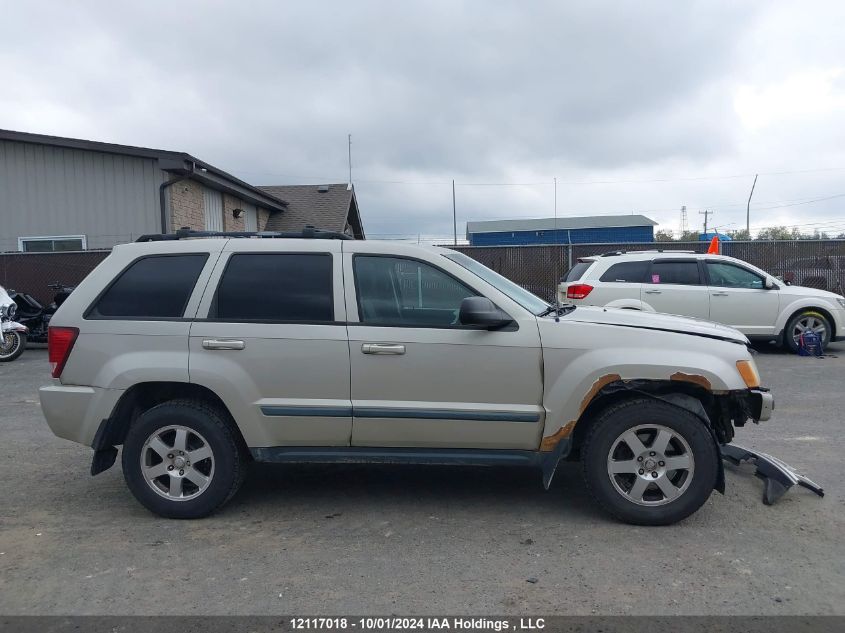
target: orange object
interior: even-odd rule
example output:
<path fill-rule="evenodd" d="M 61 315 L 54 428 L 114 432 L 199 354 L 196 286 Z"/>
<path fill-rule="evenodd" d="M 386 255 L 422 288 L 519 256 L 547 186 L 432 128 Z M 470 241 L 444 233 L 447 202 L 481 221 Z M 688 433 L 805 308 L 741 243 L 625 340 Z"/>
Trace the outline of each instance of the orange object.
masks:
<path fill-rule="evenodd" d="M 711 241 L 708 249 L 706 254 L 719 254 L 720 248 L 720 242 L 718 236 L 715 234 Z"/>

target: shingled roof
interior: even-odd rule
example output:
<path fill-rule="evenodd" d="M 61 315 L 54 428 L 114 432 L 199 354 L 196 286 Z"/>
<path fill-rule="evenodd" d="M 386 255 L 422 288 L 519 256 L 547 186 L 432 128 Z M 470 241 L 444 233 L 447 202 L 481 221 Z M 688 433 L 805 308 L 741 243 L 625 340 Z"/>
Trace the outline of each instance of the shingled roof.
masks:
<path fill-rule="evenodd" d="M 276 231 L 299 231 L 307 225 L 312 225 L 321 229 L 348 233 L 358 239 L 364 239 L 364 233 L 354 189 L 351 185 L 342 184 L 265 186 L 258 187 L 263 191 L 286 203 L 287 207 L 283 212 L 272 214 L 268 222 L 265 230 Z"/>

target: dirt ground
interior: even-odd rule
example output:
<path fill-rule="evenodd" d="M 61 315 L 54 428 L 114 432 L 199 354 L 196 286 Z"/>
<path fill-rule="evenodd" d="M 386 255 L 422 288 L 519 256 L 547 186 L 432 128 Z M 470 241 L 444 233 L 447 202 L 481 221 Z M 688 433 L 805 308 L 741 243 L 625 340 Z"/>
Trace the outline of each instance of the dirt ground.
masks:
<path fill-rule="evenodd" d="M 562 467 L 550 492 L 543 491 L 538 471 L 517 469 L 360 466 L 295 466 L 255 465 L 242 491 L 217 515 L 197 522 L 171 521 L 152 516 L 130 496 L 118 466 L 92 479 L 88 473 L 92 450 L 53 437 L 41 415 L 36 389 L 50 380 L 45 350 L 29 350 L 16 362 L 0 366 L 0 614 L 401 614 L 424 613 L 487 614 L 845 614 L 845 473 L 843 420 L 845 375 L 845 343 L 837 343 L 824 359 L 806 359 L 762 348 L 758 360 L 765 384 L 774 389 L 777 407 L 772 421 L 738 430 L 737 442 L 778 456 L 826 487 L 824 499 L 796 487 L 771 508 L 761 503 L 762 483 L 749 467 L 727 469 L 727 495 L 715 494 L 697 514 L 680 524 L 664 528 L 640 528 L 618 524 L 600 512 L 585 495 L 577 464 Z"/>

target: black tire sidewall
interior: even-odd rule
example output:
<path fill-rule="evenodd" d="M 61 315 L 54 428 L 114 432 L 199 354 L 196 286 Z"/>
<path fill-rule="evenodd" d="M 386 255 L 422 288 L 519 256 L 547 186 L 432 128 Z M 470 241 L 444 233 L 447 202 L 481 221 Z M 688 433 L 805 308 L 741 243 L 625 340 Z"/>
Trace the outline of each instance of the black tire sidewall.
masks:
<path fill-rule="evenodd" d="M 211 514 L 229 498 L 238 484 L 239 475 L 243 466 L 237 443 L 220 415 L 212 409 L 178 403 L 165 403 L 148 410 L 135 421 L 127 434 L 122 451 L 122 467 L 127 486 L 139 502 L 152 512 L 168 518 L 187 519 L 200 518 Z M 141 450 L 146 439 L 159 429 L 171 425 L 180 425 L 196 431 L 208 442 L 214 457 L 214 471 L 211 483 L 197 498 L 183 501 L 172 501 L 154 492 L 143 476 L 140 465 Z"/>
<path fill-rule="evenodd" d="M 832 328 L 829 319 L 819 311 L 811 309 L 807 309 L 799 313 L 790 319 L 786 326 L 784 336 L 787 347 L 792 351 L 797 353 L 799 348 L 798 343 L 794 341 L 792 334 L 796 322 L 802 318 L 809 315 L 821 319 L 825 327 L 825 334 L 821 343 L 822 351 L 828 346 L 832 333 Z"/>
<path fill-rule="evenodd" d="M 637 400 L 626 403 L 624 407 L 612 407 L 597 419 L 583 448 L 583 466 L 586 483 L 593 495 L 602 507 L 621 520 L 638 525 L 667 525 L 681 520 L 692 514 L 704 504 L 712 493 L 718 476 L 719 454 L 711 433 L 703 421 L 689 411 L 673 405 L 655 400 Z M 680 434 L 689 444 L 695 463 L 693 479 L 689 487 L 676 501 L 660 506 L 640 506 L 628 500 L 615 488 L 607 471 L 607 458 L 614 441 L 627 430 L 642 424 L 659 424 L 669 428 Z"/>

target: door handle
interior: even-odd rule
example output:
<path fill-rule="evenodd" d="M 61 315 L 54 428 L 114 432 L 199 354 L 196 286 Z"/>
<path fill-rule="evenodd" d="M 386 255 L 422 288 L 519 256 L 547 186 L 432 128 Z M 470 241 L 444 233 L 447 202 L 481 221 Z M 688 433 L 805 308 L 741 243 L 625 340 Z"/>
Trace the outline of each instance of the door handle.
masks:
<path fill-rule="evenodd" d="M 400 344 L 389 344 L 365 343 L 361 347 L 362 353 L 367 354 L 399 355 L 405 354 L 405 346 Z"/>
<path fill-rule="evenodd" d="M 644 290 L 645 294 L 661 294 L 662 292 L 661 290 L 651 289 L 647 290 Z"/>
<path fill-rule="evenodd" d="M 729 293 L 725 292 L 714 292 L 713 291 L 712 296 L 729 296 Z"/>
<path fill-rule="evenodd" d="M 227 339 L 222 340 L 214 339 L 206 339 L 202 341 L 202 348 L 209 350 L 242 350 L 246 347 L 244 341 Z"/>

